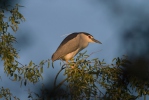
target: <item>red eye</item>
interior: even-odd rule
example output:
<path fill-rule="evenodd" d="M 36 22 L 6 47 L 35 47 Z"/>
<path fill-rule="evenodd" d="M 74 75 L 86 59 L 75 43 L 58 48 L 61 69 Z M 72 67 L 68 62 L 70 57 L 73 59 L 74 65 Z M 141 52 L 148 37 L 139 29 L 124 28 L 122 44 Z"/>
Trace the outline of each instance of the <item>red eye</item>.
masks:
<path fill-rule="evenodd" d="M 93 37 L 89 35 L 88 37 L 91 38 Z"/>

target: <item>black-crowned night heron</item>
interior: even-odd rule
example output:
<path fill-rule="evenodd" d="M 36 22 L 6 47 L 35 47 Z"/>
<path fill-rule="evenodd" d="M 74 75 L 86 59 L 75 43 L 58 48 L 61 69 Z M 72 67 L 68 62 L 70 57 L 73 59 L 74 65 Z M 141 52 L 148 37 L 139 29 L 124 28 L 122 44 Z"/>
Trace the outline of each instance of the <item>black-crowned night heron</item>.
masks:
<path fill-rule="evenodd" d="M 54 54 L 52 56 L 52 62 L 54 62 L 56 60 L 61 59 L 67 62 L 76 55 L 82 50 L 87 47 L 90 42 L 93 42 L 101 44 L 101 42 L 95 39 L 94 38 L 91 34 L 84 32 L 75 32 L 77 33 L 73 33 L 67 36 L 61 43 Z"/>

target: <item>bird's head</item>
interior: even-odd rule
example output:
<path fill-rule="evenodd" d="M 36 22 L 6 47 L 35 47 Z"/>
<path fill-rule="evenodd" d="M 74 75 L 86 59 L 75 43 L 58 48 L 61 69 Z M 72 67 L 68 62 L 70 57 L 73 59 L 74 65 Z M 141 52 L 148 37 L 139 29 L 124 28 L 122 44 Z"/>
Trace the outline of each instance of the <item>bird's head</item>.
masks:
<path fill-rule="evenodd" d="M 88 42 L 92 42 L 102 44 L 101 42 L 95 39 L 94 38 L 91 34 L 83 32 L 83 34 L 84 34 L 86 39 Z"/>

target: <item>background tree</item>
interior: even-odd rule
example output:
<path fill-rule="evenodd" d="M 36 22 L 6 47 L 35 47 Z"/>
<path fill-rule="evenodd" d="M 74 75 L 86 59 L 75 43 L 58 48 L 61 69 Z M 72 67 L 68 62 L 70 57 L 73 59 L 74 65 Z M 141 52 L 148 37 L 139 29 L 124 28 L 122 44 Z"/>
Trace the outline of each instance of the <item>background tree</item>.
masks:
<path fill-rule="evenodd" d="M 13 7 L 14 6 L 6 5 L 5 2 L 0 1 L 4 4 L 1 4 L 0 11 L 0 51 L 1 59 L 3 62 L 4 71 L 7 75 L 9 77 L 13 77 L 13 80 L 11 81 L 20 81 L 22 86 L 22 84 L 23 82 L 25 86 L 27 82 L 35 83 L 40 80 L 38 79 L 43 77 L 41 75 L 43 69 L 42 64 L 43 66 L 43 62 L 42 60 L 39 66 L 36 66 L 31 60 L 30 63 L 27 65 L 23 65 L 16 60 L 19 58 L 18 52 L 13 45 L 15 43 L 17 43 L 17 41 L 15 37 L 12 33 L 9 33 L 10 27 L 15 33 L 18 29 L 18 23 L 19 25 L 21 21 L 25 21 L 25 19 L 21 13 L 19 12 L 19 8 L 24 6 L 17 4 Z M 0 90 L 0 98 L 11 99 L 12 97 L 15 99 L 19 99 L 12 95 L 12 94 L 8 88 L 1 87 Z"/>

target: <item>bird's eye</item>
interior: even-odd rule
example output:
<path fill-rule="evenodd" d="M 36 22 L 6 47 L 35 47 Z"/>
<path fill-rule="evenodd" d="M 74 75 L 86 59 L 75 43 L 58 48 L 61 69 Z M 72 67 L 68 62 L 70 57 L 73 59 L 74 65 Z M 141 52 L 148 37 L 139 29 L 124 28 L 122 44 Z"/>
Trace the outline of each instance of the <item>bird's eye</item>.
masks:
<path fill-rule="evenodd" d="M 89 35 L 88 37 L 91 38 L 93 37 Z"/>

